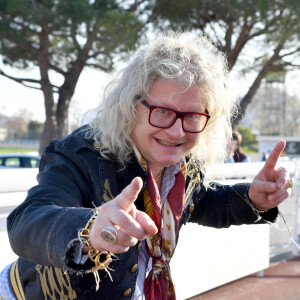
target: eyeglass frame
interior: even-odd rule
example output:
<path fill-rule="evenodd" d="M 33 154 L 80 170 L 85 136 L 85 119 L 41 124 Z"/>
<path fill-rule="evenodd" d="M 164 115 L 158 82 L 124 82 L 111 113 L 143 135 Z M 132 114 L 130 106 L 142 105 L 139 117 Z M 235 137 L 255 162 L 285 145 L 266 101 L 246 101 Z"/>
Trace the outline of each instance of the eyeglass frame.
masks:
<path fill-rule="evenodd" d="M 150 125 L 159 128 L 166 129 L 172 127 L 179 117 L 181 119 L 182 123 L 182 127 L 183 131 L 190 133 L 199 133 L 203 132 L 206 127 L 209 120 L 211 116 L 209 115 L 207 110 L 204 111 L 208 113 L 188 112 L 181 112 L 168 108 L 160 106 L 153 106 L 148 103 L 144 98 L 140 103 L 142 104 L 150 110 L 148 121 Z M 174 112 L 176 115 L 176 116 L 173 120 L 169 125 L 170 126 L 161 126 L 155 125 L 150 122 L 151 115 L 153 110 L 158 108 L 159 109 L 163 109 Z M 184 126 L 184 119 L 185 115 L 189 115 L 187 114 L 192 114 L 201 115 L 206 117 L 206 121 L 202 130 L 198 131 L 190 131 L 185 129 Z"/>

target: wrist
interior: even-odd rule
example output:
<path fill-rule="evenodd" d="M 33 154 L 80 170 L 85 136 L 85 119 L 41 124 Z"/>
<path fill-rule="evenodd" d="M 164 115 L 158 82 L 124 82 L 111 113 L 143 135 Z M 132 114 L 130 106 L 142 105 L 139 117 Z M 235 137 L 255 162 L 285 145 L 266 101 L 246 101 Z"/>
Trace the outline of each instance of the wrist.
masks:
<path fill-rule="evenodd" d="M 255 204 L 254 204 L 249 195 L 249 189 L 248 191 L 248 195 L 247 195 L 249 200 L 256 212 L 261 213 L 265 213 L 270 209 L 265 209 L 260 207 Z"/>

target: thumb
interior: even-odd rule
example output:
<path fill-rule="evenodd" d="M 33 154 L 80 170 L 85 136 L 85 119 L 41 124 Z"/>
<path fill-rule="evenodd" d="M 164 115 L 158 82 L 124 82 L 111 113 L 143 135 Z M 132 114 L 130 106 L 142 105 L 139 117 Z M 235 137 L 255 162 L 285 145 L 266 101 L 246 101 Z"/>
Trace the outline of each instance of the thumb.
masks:
<path fill-rule="evenodd" d="M 136 200 L 141 189 L 143 185 L 143 180 L 139 177 L 135 177 L 132 181 L 115 199 L 115 203 L 122 209 L 128 212 L 132 209 L 132 205 L 135 201 Z"/>

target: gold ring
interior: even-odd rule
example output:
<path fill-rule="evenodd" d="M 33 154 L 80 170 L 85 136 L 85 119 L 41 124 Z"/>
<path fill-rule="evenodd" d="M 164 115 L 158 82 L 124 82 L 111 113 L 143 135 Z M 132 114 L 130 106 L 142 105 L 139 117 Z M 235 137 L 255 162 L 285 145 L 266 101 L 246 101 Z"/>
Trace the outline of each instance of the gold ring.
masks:
<path fill-rule="evenodd" d="M 288 179 L 289 188 L 294 188 L 295 187 L 295 183 L 293 179 L 291 178 Z"/>

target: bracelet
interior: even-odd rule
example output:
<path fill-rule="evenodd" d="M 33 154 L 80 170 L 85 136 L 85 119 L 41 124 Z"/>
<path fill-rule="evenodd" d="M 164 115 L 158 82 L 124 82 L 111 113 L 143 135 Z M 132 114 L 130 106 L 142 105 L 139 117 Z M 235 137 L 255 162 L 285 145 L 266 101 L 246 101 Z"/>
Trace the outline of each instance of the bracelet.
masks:
<path fill-rule="evenodd" d="M 268 209 L 264 209 L 257 207 L 253 204 L 252 204 L 254 209 L 259 213 L 264 213 L 268 211 Z"/>
<path fill-rule="evenodd" d="M 88 255 L 91 260 L 95 263 L 95 267 L 93 269 L 92 267 L 92 272 L 97 272 L 98 270 L 102 270 L 104 269 L 110 275 L 107 269 L 111 270 L 108 265 L 112 262 L 112 257 L 113 253 L 106 251 L 100 251 L 93 248 L 90 243 L 90 230 L 95 220 L 98 215 L 99 210 L 97 209 L 96 209 L 93 215 L 86 225 L 84 229 L 82 229 L 80 233 L 80 237 L 83 238 L 83 242 L 88 248 Z"/>

